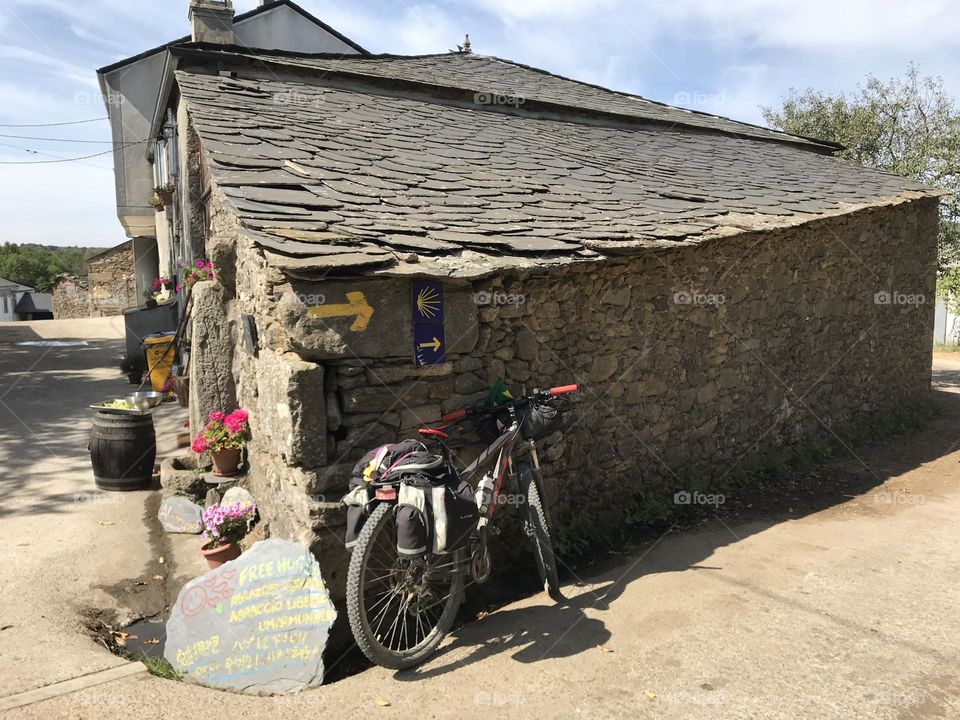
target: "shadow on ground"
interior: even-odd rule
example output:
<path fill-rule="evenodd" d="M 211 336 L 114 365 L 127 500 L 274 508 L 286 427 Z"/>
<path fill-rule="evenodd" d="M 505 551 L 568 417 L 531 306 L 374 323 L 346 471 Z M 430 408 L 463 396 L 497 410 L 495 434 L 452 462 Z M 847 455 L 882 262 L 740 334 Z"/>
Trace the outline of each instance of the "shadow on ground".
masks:
<path fill-rule="evenodd" d="M 578 596 L 566 605 L 541 604 L 492 612 L 451 632 L 452 640 L 422 667 L 394 674 L 397 680 L 414 681 L 444 674 L 493 656 L 504 655 L 517 662 L 530 663 L 545 659 L 572 656 L 604 645 L 612 636 L 601 619 L 586 615 L 585 610 L 606 611 L 630 583 L 648 575 L 699 569 L 723 569 L 702 564 L 719 549 L 788 520 L 794 520 L 834 507 L 866 494 L 887 481 L 955 451 L 960 444 L 960 393 L 940 390 L 931 393 L 936 415 L 926 428 L 891 438 L 881 446 L 856 450 L 853 454 L 820 466 L 781 488 L 758 490 L 772 495 L 754 511 L 751 503 L 724 509 L 724 514 L 705 520 L 699 529 L 676 538 L 680 531 L 675 525 L 657 537 L 597 563 L 581 576 L 567 569 L 564 580 L 580 588 Z M 960 370 L 935 374 L 936 387 L 960 387 Z M 863 511 L 879 513 L 889 509 L 880 504 L 873 511 L 868 504 Z M 772 601 L 795 602 L 784 598 L 772 597 Z M 806 609 L 815 614 L 818 609 L 812 605 Z M 737 582 L 718 573 L 713 576 Z M 669 536 L 676 539 L 660 542 Z M 631 558 L 625 566 L 624 556 Z"/>
<path fill-rule="evenodd" d="M 87 447 L 93 414 L 63 414 L 66 407 L 75 408 L 125 395 L 131 389 L 117 368 L 117 360 L 124 351 L 124 341 L 89 341 L 86 346 L 63 347 L 27 347 L 3 344 L 0 360 L 0 463 L 4 470 L 0 480 L 0 517 L 35 513 L 64 512 L 78 500 L 78 494 L 95 491 Z M 53 473 L 77 475 L 76 493 L 43 492 Z"/>

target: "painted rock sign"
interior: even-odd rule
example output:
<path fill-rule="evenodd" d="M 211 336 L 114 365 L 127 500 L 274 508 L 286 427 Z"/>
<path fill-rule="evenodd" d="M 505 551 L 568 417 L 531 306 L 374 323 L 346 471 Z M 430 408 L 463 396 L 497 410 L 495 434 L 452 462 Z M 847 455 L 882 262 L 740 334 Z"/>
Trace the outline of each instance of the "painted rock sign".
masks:
<path fill-rule="evenodd" d="M 336 616 L 316 560 L 306 548 L 290 541 L 271 539 L 258 542 L 239 558 L 196 578 L 182 588 L 167 624 L 167 638 L 164 656 L 188 680 L 210 687 L 255 695 L 296 693 L 304 688 L 321 684 L 323 679 L 323 654 L 328 634 Z"/>

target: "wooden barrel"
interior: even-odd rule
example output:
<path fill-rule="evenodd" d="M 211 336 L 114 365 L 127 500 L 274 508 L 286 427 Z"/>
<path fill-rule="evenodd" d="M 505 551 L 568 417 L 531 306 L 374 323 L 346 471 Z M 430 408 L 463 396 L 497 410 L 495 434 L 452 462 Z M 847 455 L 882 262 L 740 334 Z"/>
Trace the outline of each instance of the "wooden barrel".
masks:
<path fill-rule="evenodd" d="M 140 415 L 97 412 L 91 432 L 89 447 L 96 485 L 101 489 L 121 491 L 141 489 L 150 485 L 156 456 L 156 440 L 152 416 L 148 413 Z"/>

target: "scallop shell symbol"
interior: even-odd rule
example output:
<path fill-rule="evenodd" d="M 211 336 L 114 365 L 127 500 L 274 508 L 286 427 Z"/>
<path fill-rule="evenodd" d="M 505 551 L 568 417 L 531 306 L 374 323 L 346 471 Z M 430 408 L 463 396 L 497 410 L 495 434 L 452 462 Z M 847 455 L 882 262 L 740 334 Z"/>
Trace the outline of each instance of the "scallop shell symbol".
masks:
<path fill-rule="evenodd" d="M 419 291 L 416 302 L 417 310 L 421 317 L 431 319 L 437 316 L 440 308 L 439 292 L 434 288 L 428 287 L 424 287 Z"/>

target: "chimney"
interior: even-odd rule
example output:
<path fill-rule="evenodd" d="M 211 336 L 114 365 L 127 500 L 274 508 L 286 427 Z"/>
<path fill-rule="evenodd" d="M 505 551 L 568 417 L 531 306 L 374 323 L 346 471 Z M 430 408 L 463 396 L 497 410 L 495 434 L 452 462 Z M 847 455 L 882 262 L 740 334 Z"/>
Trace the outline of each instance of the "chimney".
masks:
<path fill-rule="evenodd" d="M 191 25 L 191 34 L 193 42 L 204 42 L 220 44 L 234 44 L 233 24 L 234 12 L 232 0 L 191 0 L 188 15 Z"/>

